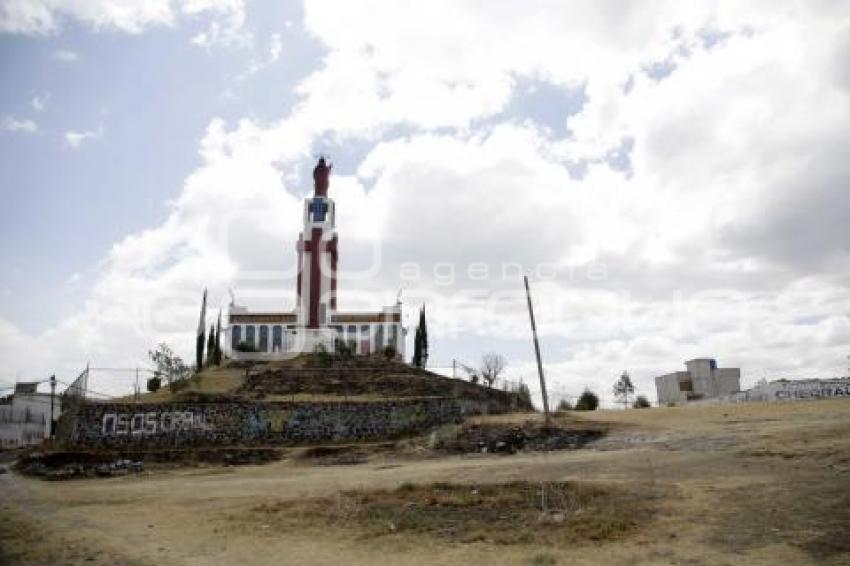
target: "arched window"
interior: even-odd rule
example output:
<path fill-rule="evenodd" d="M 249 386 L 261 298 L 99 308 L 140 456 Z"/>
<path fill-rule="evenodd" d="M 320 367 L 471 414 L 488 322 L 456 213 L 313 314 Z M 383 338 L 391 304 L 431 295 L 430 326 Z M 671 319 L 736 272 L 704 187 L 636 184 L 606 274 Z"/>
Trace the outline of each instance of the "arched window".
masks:
<path fill-rule="evenodd" d="M 241 331 L 242 329 L 240 325 L 233 325 L 231 328 L 231 346 L 232 350 L 236 350 L 238 346 L 242 339 L 242 335 Z"/>
<path fill-rule="evenodd" d="M 389 344 L 393 347 L 398 349 L 398 325 L 392 324 L 390 328 L 391 330 L 390 339 Z"/>
<path fill-rule="evenodd" d="M 261 325 L 259 331 L 259 345 L 258 349 L 262 352 L 267 352 L 269 345 L 269 329 L 267 325 Z"/>
<path fill-rule="evenodd" d="M 276 324 L 273 328 L 272 339 L 272 351 L 280 351 L 283 349 L 282 342 L 282 326 Z"/>
<path fill-rule="evenodd" d="M 247 325 L 246 328 L 246 335 L 245 340 L 250 346 L 255 347 L 255 327 L 252 325 Z"/>

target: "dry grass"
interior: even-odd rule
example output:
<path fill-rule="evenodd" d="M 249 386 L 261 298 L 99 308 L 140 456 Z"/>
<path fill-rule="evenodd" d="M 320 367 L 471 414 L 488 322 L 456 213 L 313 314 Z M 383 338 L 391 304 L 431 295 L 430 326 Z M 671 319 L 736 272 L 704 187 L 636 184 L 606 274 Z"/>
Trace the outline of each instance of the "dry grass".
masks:
<path fill-rule="evenodd" d="M 409 440 L 363 464 L 337 466 L 313 465 L 356 459 L 361 447 L 337 454 L 317 453 L 260 466 L 179 470 L 99 481 L 35 482 L 12 473 L 0 475 L 0 530 L 4 527 L 3 507 L 26 520 L 13 528 L 20 540 L 0 535 L 0 556 L 13 563 L 48 564 L 78 563 L 64 554 L 69 549 L 44 549 L 60 540 L 78 541 L 93 552 L 108 553 L 118 565 L 136 560 L 148 564 L 349 564 L 353 566 L 394 566 L 398 564 L 579 564 L 716 564 L 781 565 L 850 564 L 850 463 L 846 462 L 850 449 L 850 398 L 795 403 L 567 413 L 566 417 L 591 427 L 612 423 L 608 435 L 583 450 L 518 453 L 514 455 L 433 456 Z M 485 482 L 494 488 L 526 481 L 524 494 L 541 485 L 569 485 L 562 495 L 574 495 L 579 486 L 598 488 L 602 493 L 570 514 L 559 512 L 557 491 L 547 498 L 550 511 L 542 513 L 539 494 L 510 507 L 500 517 L 500 502 L 515 496 L 509 493 L 477 502 L 471 491 Z M 475 422 L 521 422 L 538 417 L 531 414 L 481 418 Z M 605 516 L 633 521 L 625 525 L 609 522 Z M 432 494 L 435 481 L 450 487 Z M 441 505 L 429 505 L 427 496 L 434 496 Z"/>
<path fill-rule="evenodd" d="M 171 392 L 165 384 L 157 391 L 144 393 L 140 397 L 140 402 L 147 403 L 154 403 L 174 401 L 177 395 L 185 392 L 213 394 L 234 394 L 244 381 L 245 370 L 237 368 L 215 368 L 205 370 L 189 380 L 189 384 L 177 394 Z M 134 397 L 130 395 L 112 399 L 111 402 L 124 403 L 133 401 Z"/>
<path fill-rule="evenodd" d="M 72 537 L 63 536 L 41 522 L 35 522 L 31 519 L 25 518 L 3 506 L 0 510 L 0 564 L 6 565 L 37 566 L 48 564 L 85 564 L 95 566 L 103 566 L 117 564 L 116 555 L 109 549 L 94 547 L 86 541 L 76 540 Z M 120 563 L 128 565 L 136 563 L 122 557 Z"/>
<path fill-rule="evenodd" d="M 472 485 L 441 482 L 422 485 L 405 483 L 395 490 L 353 490 L 337 492 L 334 496 L 259 505 L 250 511 L 254 520 L 288 530 L 315 527 L 330 527 L 352 531 L 366 538 L 403 534 L 420 535 L 463 543 L 482 541 L 498 545 L 537 544 L 561 545 L 620 539 L 635 530 L 651 516 L 651 496 L 585 482 L 532 482 L 516 481 L 507 483 Z M 246 518 L 240 517 L 236 520 L 241 523 Z"/>

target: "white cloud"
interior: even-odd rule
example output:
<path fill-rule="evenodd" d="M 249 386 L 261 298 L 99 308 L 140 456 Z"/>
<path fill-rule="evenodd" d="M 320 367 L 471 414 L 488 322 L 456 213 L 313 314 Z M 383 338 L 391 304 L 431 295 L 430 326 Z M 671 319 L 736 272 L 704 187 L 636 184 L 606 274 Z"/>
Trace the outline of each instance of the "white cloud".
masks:
<path fill-rule="evenodd" d="M 70 50 L 60 49 L 54 51 L 50 56 L 55 60 L 65 62 L 75 62 L 79 60 L 79 55 L 75 52 Z"/>
<path fill-rule="evenodd" d="M 201 287 L 224 301 L 229 286 L 247 303 L 278 308 L 292 303 L 292 242 L 299 228 L 300 199 L 310 176 L 299 176 L 320 139 L 366 147 L 356 175 L 335 175 L 331 191 L 337 201 L 343 278 L 339 297 L 343 306 L 371 306 L 391 301 L 400 285 L 411 302 L 428 302 L 435 351 L 470 343 L 463 356 L 474 361 L 479 343 L 511 346 L 518 361 L 512 367 L 534 385 L 520 281 L 500 277 L 501 263 L 518 263 L 534 273 L 535 300 L 553 391 L 578 393 L 587 384 L 606 396 L 619 372 L 628 367 L 642 393 L 651 393 L 652 375 L 677 369 L 685 358 L 715 354 L 722 366 L 742 366 L 746 382 L 762 377 L 825 375 L 841 371 L 848 329 L 850 266 L 845 240 L 850 205 L 839 193 L 850 177 L 840 149 L 848 146 L 850 98 L 846 69 L 848 11 L 839 3 L 690 3 L 657 1 L 634 9 L 613 1 L 560 4 L 492 2 L 482 11 L 455 3 L 306 4 L 307 30 L 330 49 L 321 66 L 297 86 L 302 98 L 289 117 L 274 123 L 212 121 L 200 147 L 203 165 L 189 176 L 165 224 L 127 237 L 113 248 L 84 308 L 39 339 L 69 345 L 62 355 L 135 363 L 150 345 L 164 338 L 188 355 Z M 558 87 L 584 88 L 588 101 L 578 114 L 566 116 L 571 134 L 558 139 L 537 124 L 505 114 L 519 77 L 531 77 Z M 629 174 L 611 169 L 605 157 L 631 139 Z M 381 242 L 377 274 L 358 279 L 356 269 L 368 266 L 373 242 Z M 665 78 L 648 76 L 646 69 L 659 60 L 676 64 Z M 420 264 L 423 279 L 404 282 L 400 267 L 409 262 Z M 481 282 L 468 275 L 470 264 L 485 263 L 494 274 Z M 447 285 L 437 263 L 452 265 L 458 277 Z M 583 163 L 584 177 L 574 178 L 567 166 Z M 591 276 L 592 266 L 602 266 L 602 278 Z"/>
<path fill-rule="evenodd" d="M 15 133 L 35 133 L 39 131 L 38 125 L 33 120 L 27 119 L 18 119 L 13 116 L 5 116 L 0 124 L 0 125 L 4 131 Z"/>
<path fill-rule="evenodd" d="M 77 149 L 85 142 L 102 137 L 104 132 L 102 127 L 100 127 L 96 130 L 91 130 L 81 131 L 69 130 L 64 133 L 64 138 L 67 146 L 73 149 Z"/>
<path fill-rule="evenodd" d="M 279 33 L 276 33 L 271 36 L 269 52 L 269 62 L 272 63 L 276 62 L 280 57 L 283 51 L 283 44 L 281 36 Z"/>
<path fill-rule="evenodd" d="M 31 101 L 31 105 L 33 109 L 39 112 L 43 111 L 51 97 L 51 94 L 49 92 L 39 95 L 33 97 Z"/>
<path fill-rule="evenodd" d="M 209 28 L 204 34 L 204 44 L 220 43 L 240 43 L 251 38 L 242 28 L 245 20 L 243 0 L 5 0 L 0 1 L 0 32 L 34 35 L 45 35 L 59 32 L 64 18 L 73 19 L 91 26 L 96 30 L 106 30 L 137 34 L 153 27 L 173 27 L 181 16 L 196 18 L 202 16 L 210 18 Z"/>
<path fill-rule="evenodd" d="M 182 0 L 180 8 L 183 14 L 193 17 L 204 15 L 211 16 L 211 21 L 205 31 L 199 33 L 192 39 L 192 43 L 208 50 L 215 45 L 226 45 L 245 46 L 251 43 L 253 36 L 244 26 L 246 17 L 244 4 L 243 0 Z"/>

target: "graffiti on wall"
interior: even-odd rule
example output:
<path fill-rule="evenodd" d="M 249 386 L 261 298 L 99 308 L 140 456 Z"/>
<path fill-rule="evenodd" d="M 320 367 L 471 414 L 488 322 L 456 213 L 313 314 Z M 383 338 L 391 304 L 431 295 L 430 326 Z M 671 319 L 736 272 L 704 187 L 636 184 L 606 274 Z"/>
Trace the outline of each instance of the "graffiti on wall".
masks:
<path fill-rule="evenodd" d="M 102 436 L 138 435 L 153 435 L 161 433 L 172 433 L 192 431 L 201 431 L 210 430 L 203 413 L 188 411 L 170 411 L 156 412 L 152 411 L 141 413 L 105 413 L 102 418 Z"/>
<path fill-rule="evenodd" d="M 801 399 L 831 397 L 850 397 L 850 384 L 819 384 L 809 387 L 791 387 L 775 391 L 775 398 L 780 400 L 787 399 Z"/>

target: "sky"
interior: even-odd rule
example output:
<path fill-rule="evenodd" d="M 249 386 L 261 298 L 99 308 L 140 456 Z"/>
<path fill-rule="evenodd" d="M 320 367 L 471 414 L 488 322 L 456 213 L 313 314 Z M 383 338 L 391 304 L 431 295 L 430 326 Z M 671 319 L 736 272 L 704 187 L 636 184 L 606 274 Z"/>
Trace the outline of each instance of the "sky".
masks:
<path fill-rule="evenodd" d="M 428 314 L 431 366 L 446 368 L 454 359 L 475 366 L 485 352 L 501 352 L 508 360 L 507 376 L 538 387 L 521 274 L 530 278 L 551 398 L 569 398 L 590 387 L 610 403 L 613 381 L 628 369 L 639 392 L 655 399 L 653 376 L 680 370 L 691 357 L 715 357 L 721 367 L 740 367 L 745 388 L 760 379 L 846 376 L 850 344 L 850 5 L 845 0 L 711 1 L 471 1 L 245 2 L 241 0 L 0 0 L 0 192 L 0 261 L 0 387 L 53 374 L 67 383 L 85 367 L 148 367 L 147 351 L 163 340 L 191 360 L 201 292 L 209 288 L 211 318 L 231 299 L 258 310 L 294 307 L 295 251 L 303 198 L 311 192 L 310 169 L 320 153 L 334 161 L 330 196 L 336 200 L 340 243 L 340 309 L 367 310 L 394 302 L 400 290 L 411 329 L 421 304 Z M 129 373 L 103 371 L 90 386 L 111 393 L 126 393 Z"/>

